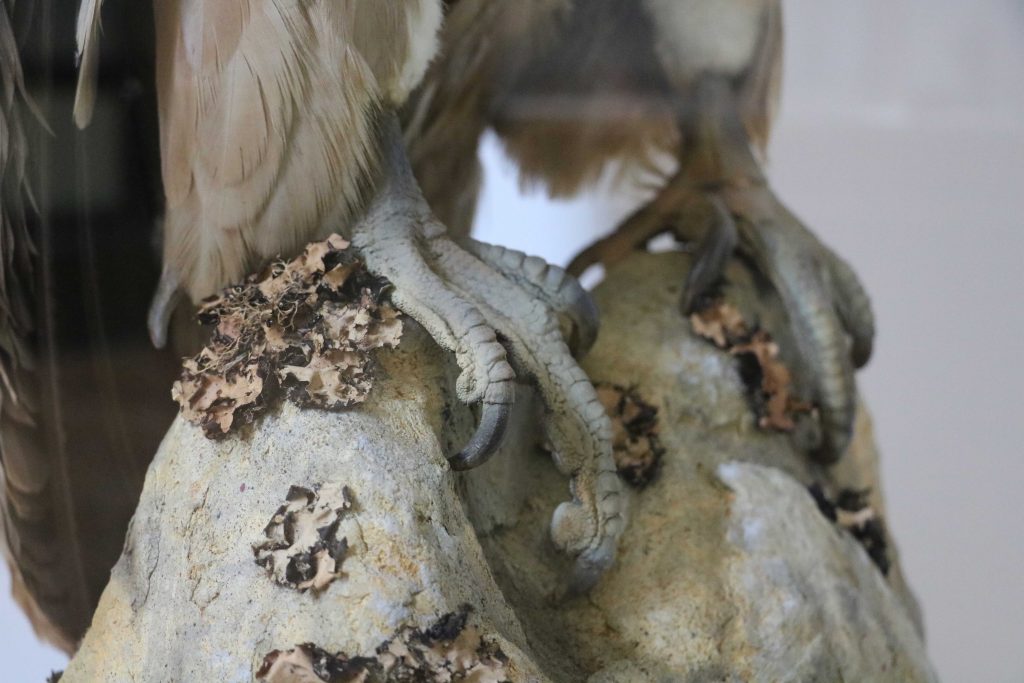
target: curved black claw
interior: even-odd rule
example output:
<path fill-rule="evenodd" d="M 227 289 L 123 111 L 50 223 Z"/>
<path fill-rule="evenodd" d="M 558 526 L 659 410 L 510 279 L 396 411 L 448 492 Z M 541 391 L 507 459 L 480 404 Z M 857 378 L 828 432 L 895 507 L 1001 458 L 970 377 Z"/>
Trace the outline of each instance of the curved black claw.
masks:
<path fill-rule="evenodd" d="M 812 398 L 819 412 L 822 435 L 821 445 L 812 455 L 821 463 L 832 464 L 844 454 L 852 438 L 856 409 L 856 389 L 854 375 L 854 359 L 859 355 L 862 359 L 873 331 L 873 321 L 868 331 L 861 325 L 865 310 L 870 314 L 866 296 L 850 269 L 835 271 L 837 260 L 791 212 L 767 191 L 737 197 L 734 212 L 743 218 L 740 224 L 740 248 L 769 280 L 780 296 L 790 319 L 803 373 L 813 381 L 814 391 Z M 846 299 L 855 287 L 864 299 L 854 302 Z"/>
<path fill-rule="evenodd" d="M 855 368 L 859 369 L 866 365 L 872 355 L 875 332 L 874 318 L 869 297 L 852 268 L 839 256 L 826 248 L 826 257 L 828 261 L 832 284 L 835 291 L 835 301 L 836 311 L 844 328 L 851 336 L 851 358 Z"/>
<path fill-rule="evenodd" d="M 713 217 L 706 234 L 699 244 L 684 286 L 681 308 L 686 315 L 693 313 L 700 301 L 722 279 L 727 264 L 734 252 L 738 243 L 738 229 L 732 216 L 721 197 L 715 193 L 707 197 L 713 209 Z"/>
<path fill-rule="evenodd" d="M 508 424 L 511 413 L 511 405 L 505 404 L 482 403 L 481 418 L 475 433 L 463 449 L 455 455 L 447 458 L 451 468 L 456 471 L 466 471 L 482 465 L 490 459 L 499 448 L 503 440 Z"/>
<path fill-rule="evenodd" d="M 819 241 L 764 186 L 705 194 L 714 215 L 701 239 L 685 284 L 681 303 L 684 313 L 691 313 L 722 277 L 729 259 L 738 250 L 743 252 L 780 295 L 790 320 L 799 354 L 801 370 L 814 386 L 813 400 L 818 407 L 822 430 L 821 445 L 813 456 L 823 463 L 834 463 L 846 450 L 852 437 L 856 408 L 854 370 L 866 363 L 871 353 L 874 334 L 874 323 L 868 297 L 852 269 Z"/>

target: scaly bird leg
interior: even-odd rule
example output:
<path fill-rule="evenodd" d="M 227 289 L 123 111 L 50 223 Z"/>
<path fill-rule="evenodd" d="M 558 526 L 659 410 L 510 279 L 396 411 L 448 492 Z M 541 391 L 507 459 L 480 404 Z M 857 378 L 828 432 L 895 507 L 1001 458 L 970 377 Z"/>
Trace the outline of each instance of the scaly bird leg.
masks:
<path fill-rule="evenodd" d="M 716 187 L 715 201 L 727 210 L 719 211 L 709 241 L 718 240 L 726 247 L 731 240 L 769 280 L 779 294 L 788 313 L 800 355 L 802 370 L 810 378 L 821 419 L 823 440 L 815 455 L 824 462 L 833 462 L 844 453 L 851 437 L 856 406 L 854 367 L 866 363 L 870 355 L 875 326 L 866 293 L 849 266 L 826 247 L 774 196 L 754 156 L 731 84 L 725 79 L 708 77 L 695 86 L 695 117 L 683 125 L 684 152 L 682 171 L 694 183 Z M 719 247 L 699 251 L 694 267 L 701 275 L 688 281 L 684 300 L 692 303 L 721 277 L 726 263 Z"/>
<path fill-rule="evenodd" d="M 552 536 L 560 548 L 578 557 L 572 588 L 583 591 L 595 582 L 614 557 L 617 541 L 624 527 L 624 498 L 611 454 L 610 425 L 590 381 L 574 361 L 562 334 L 556 311 L 559 307 L 580 318 L 580 328 L 590 323 L 584 297 L 555 270 L 547 270 L 534 260 L 522 258 L 522 272 L 515 268 L 518 257 L 480 244 L 473 248 L 482 256 L 475 256 L 456 245 L 430 211 L 412 175 L 394 115 L 383 121 L 384 169 L 378 191 L 364 219 L 353 229 L 353 244 L 360 249 L 368 269 L 389 279 L 394 287 L 392 299 L 397 306 L 425 327 L 440 345 L 454 352 L 461 371 L 457 387 L 461 400 L 482 403 L 481 425 L 467 447 L 450 459 L 453 469 L 467 469 L 485 462 L 500 442 L 514 397 L 513 384 L 516 374 L 533 379 L 548 409 L 547 431 L 559 470 L 572 478 L 573 500 L 557 507 L 552 524 Z"/>
<path fill-rule="evenodd" d="M 571 261 L 566 270 L 572 276 L 579 277 L 591 266 L 599 264 L 607 268 L 619 263 L 634 251 L 644 248 L 651 239 L 666 232 L 675 231 L 677 221 L 684 220 L 691 215 L 690 209 L 703 200 L 695 190 L 679 180 L 678 176 L 667 183 L 652 200 L 625 219 L 613 233 L 599 240 L 585 249 Z"/>
<path fill-rule="evenodd" d="M 823 462 L 833 462 L 843 454 L 851 437 L 856 404 L 853 372 L 870 358 L 875 327 L 868 297 L 852 269 L 821 242 L 774 196 L 753 153 L 730 80 L 707 76 L 696 85 L 681 126 L 680 169 L 652 201 L 629 217 L 615 234 L 602 240 L 578 256 L 567 270 L 577 276 L 593 263 L 614 264 L 661 233 L 672 232 L 681 240 L 698 244 L 684 288 L 681 306 L 687 314 L 717 285 L 734 250 L 744 254 L 777 290 L 789 315 L 801 360 L 800 369 L 810 381 L 821 418 L 823 438 L 815 454 Z"/>
<path fill-rule="evenodd" d="M 568 323 L 563 331 L 574 356 L 579 357 L 585 354 L 593 345 L 596 340 L 599 326 L 599 312 L 592 298 L 575 277 L 569 275 L 564 269 L 548 263 L 539 257 L 531 256 L 519 251 L 466 238 L 459 242 L 465 249 L 498 272 L 532 293 Z"/>

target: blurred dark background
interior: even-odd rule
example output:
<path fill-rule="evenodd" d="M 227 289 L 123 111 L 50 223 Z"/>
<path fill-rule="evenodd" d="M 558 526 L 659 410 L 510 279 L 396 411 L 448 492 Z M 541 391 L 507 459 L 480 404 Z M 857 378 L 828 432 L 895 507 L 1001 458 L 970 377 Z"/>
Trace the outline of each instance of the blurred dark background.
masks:
<path fill-rule="evenodd" d="M 153 27 L 151 2 L 118 2 L 117 11 L 104 12 L 103 34 L 118 38 L 103 41 L 97 102 L 92 125 L 80 132 L 71 121 L 77 78 L 74 34 L 78 0 L 56 0 L 51 3 L 26 3 L 32 10 L 30 34 L 22 49 L 27 88 L 39 107 L 49 131 L 35 121 L 29 121 L 31 184 L 38 211 L 30 220 L 38 254 L 35 288 L 39 324 L 35 341 L 42 395 L 41 426 L 49 442 L 67 456 L 78 536 L 82 541 L 86 576 L 94 604 L 117 557 L 149 463 L 176 410 L 168 393 L 179 362 L 173 353 L 153 350 L 146 329 L 146 311 L 160 272 L 157 227 L 161 206 L 157 116 L 153 78 Z"/>

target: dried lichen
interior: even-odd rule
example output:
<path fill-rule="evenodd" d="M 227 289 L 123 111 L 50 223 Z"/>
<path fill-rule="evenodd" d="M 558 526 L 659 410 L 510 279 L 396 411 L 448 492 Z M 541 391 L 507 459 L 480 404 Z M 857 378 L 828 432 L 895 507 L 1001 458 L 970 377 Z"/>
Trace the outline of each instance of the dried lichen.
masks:
<path fill-rule="evenodd" d="M 599 398 L 611 420 L 613 431 L 612 435 L 613 455 L 620 476 L 631 486 L 641 489 L 651 483 L 657 474 L 664 451 L 658 435 L 658 409 L 642 399 L 636 391 L 611 384 L 603 383 L 595 386 Z"/>
<path fill-rule="evenodd" d="M 286 651 L 274 650 L 265 657 L 256 678 L 272 683 L 401 683 L 412 682 L 435 683 L 463 682 L 470 683 L 503 683 L 508 681 L 508 658 L 495 643 L 483 638 L 476 627 L 467 625 L 470 608 L 464 607 L 458 612 L 445 615 L 426 631 L 404 626 L 392 639 L 382 643 L 371 657 L 351 657 L 343 653 L 332 654 L 315 644 L 306 643 Z"/>
<path fill-rule="evenodd" d="M 850 533 L 864 548 L 883 575 L 887 575 L 891 565 L 888 553 L 887 535 L 883 520 L 870 505 L 868 501 L 870 490 L 842 489 L 834 499 L 827 493 L 822 485 L 815 483 L 808 489 L 823 515 L 831 521 Z"/>
<path fill-rule="evenodd" d="M 352 507 L 351 491 L 346 487 L 335 483 L 311 488 L 292 486 L 284 504 L 280 506 L 264 530 L 265 540 L 253 546 L 256 563 L 263 567 L 278 584 L 302 591 L 311 589 L 315 592 L 321 592 L 342 575 L 341 567 L 348 550 L 347 538 L 338 536 L 338 527 L 344 516 Z"/>
<path fill-rule="evenodd" d="M 202 427 L 209 438 L 221 437 L 241 425 L 250 423 L 280 394 L 301 406 L 338 410 L 365 401 L 371 386 L 371 350 L 396 346 L 403 331 L 398 311 L 382 300 L 386 282 L 369 274 L 348 248 L 350 243 L 335 234 L 324 241 L 310 244 L 299 257 L 289 262 L 276 260 L 259 273 L 203 302 L 197 314 L 201 323 L 215 326 L 209 343 L 198 355 L 185 361 L 181 377 L 171 391 L 186 418 Z"/>
<path fill-rule="evenodd" d="M 760 428 L 791 432 L 795 426 L 793 415 L 811 412 L 811 405 L 793 396 L 792 375 L 789 369 L 779 358 L 779 349 L 769 333 L 763 330 L 751 330 L 735 307 L 719 299 L 701 310 L 691 314 L 690 321 L 694 331 L 720 348 L 741 359 L 743 363 L 743 377 L 751 392 Z"/>
<path fill-rule="evenodd" d="M 689 318 L 693 329 L 697 334 L 711 341 L 720 349 L 727 350 L 749 337 L 749 330 L 738 309 L 722 300 L 716 300 L 710 302 L 707 306 L 691 314 Z"/>

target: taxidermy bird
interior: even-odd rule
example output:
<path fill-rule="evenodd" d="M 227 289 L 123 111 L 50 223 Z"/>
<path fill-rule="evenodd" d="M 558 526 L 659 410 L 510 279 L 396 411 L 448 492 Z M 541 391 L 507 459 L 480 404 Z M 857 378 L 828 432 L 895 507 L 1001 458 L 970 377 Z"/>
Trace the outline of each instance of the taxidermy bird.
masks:
<path fill-rule="evenodd" d="M 613 261 L 665 229 L 702 245 L 685 287 L 686 308 L 713 286 L 734 249 L 748 256 L 786 303 L 807 373 L 816 387 L 823 427 L 822 458 L 835 459 L 846 448 L 854 412 L 853 366 L 869 356 L 873 328 L 866 297 L 849 268 L 814 237 L 773 197 L 757 157 L 767 140 L 778 89 L 781 54 L 781 14 L 778 0 L 216 0 L 156 1 L 157 69 L 164 190 L 164 275 L 152 309 L 151 334 L 161 344 L 176 299 L 200 300 L 279 254 L 295 253 L 307 242 L 337 231 L 350 236 L 370 269 L 394 283 L 393 301 L 454 354 L 460 366 L 459 397 L 480 404 L 480 426 L 468 445 L 451 459 L 455 468 L 470 467 L 488 458 L 502 438 L 516 375 L 534 381 L 549 409 L 548 435 L 561 471 L 573 475 L 575 499 L 557 510 L 552 533 L 561 546 L 578 557 L 576 585 L 590 586 L 612 559 L 624 519 L 603 410 L 563 340 L 567 333 L 583 349 L 592 339 L 592 314 L 575 280 L 538 260 L 466 239 L 481 178 L 476 148 L 485 129 L 497 130 L 527 180 L 545 183 L 555 195 L 569 195 L 599 176 L 608 165 L 643 166 L 660 153 L 675 157 L 678 169 L 651 202 L 574 265 Z M 85 0 L 79 22 L 82 78 L 74 115 L 80 126 L 90 119 L 98 60 L 100 0 Z M 33 588 L 61 580 L 14 552 L 13 561 L 45 617 L 60 625 L 62 604 Z M 6 444 L 8 423 L 20 417 L 16 381 L 3 384 L 7 527 L 20 492 Z M 17 101 L 17 52 L 4 47 L 4 141 L 17 139 L 12 103 Z M 12 145 L 2 145 L 5 219 L 25 198 Z M 5 222 L 2 246 L 6 295 L 10 301 L 13 257 L 29 247 Z M 15 344 L 22 329 L 12 307 L 6 307 L 2 343 Z M 24 363 L 4 345 L 7 377 Z"/>
<path fill-rule="evenodd" d="M 550 529 L 556 545 L 577 559 L 570 586 L 581 591 L 593 584 L 612 560 L 623 525 L 621 486 L 611 455 L 610 424 L 592 386 L 575 361 L 565 339 L 581 350 L 593 340 L 594 312 L 586 293 L 562 270 L 517 253 L 477 243 L 455 244 L 429 208 L 413 176 L 396 112 L 419 81 L 436 51 L 443 10 L 440 0 L 161 0 L 154 2 L 156 73 L 165 210 L 163 221 L 163 274 L 150 315 L 151 336 L 161 345 L 178 298 L 194 303 L 243 278 L 275 256 L 296 254 L 307 243 L 339 231 L 350 238 L 369 270 L 390 280 L 392 301 L 454 355 L 461 370 L 456 388 L 462 401 L 479 405 L 479 426 L 467 445 L 449 460 L 456 470 L 483 463 L 499 446 L 509 418 L 517 378 L 533 382 L 547 407 L 546 435 L 560 471 L 572 479 L 572 500 L 557 507 Z M 29 365 L 17 345 L 26 332 L 19 297 L 31 245 L 24 232 L 24 147 L 19 120 L 25 105 L 13 33 L 0 33 L 3 60 L 3 259 L 4 420 L 5 516 L 12 569 L 41 632 L 69 649 L 81 634 L 81 620 L 67 619 L 71 605 L 83 603 L 81 586 L 69 586 L 60 561 L 36 562 L 33 553 L 58 551 L 60 491 L 36 484 L 54 473 L 45 456 L 11 446 L 19 427 L 31 428 L 19 372 Z M 78 24 L 80 78 L 73 116 L 80 128 L 89 124 L 96 101 L 102 0 L 82 0 Z M 43 537 L 28 543 L 24 532 L 34 530 Z"/>
<path fill-rule="evenodd" d="M 814 455 L 828 463 L 840 458 L 851 438 L 856 402 L 853 370 L 868 361 L 875 329 L 868 299 L 852 270 L 797 220 L 771 192 L 761 164 L 778 98 L 782 59 L 782 0 L 454 0 L 449 4 L 440 53 L 405 113 L 407 137 L 417 175 L 434 210 L 453 232 L 468 232 L 480 180 L 477 145 L 486 128 L 496 130 L 527 184 L 543 184 L 556 196 L 572 195 L 614 163 L 621 169 L 648 168 L 661 157 L 671 157 L 676 169 L 649 203 L 634 214 L 612 235 L 581 254 L 568 268 L 576 275 L 598 261 L 610 266 L 658 234 L 669 231 L 699 246 L 685 283 L 682 306 L 687 313 L 716 286 L 730 257 L 738 251 L 770 282 L 785 304 L 798 347 L 800 373 L 812 388 L 820 416 L 822 439 Z"/>

